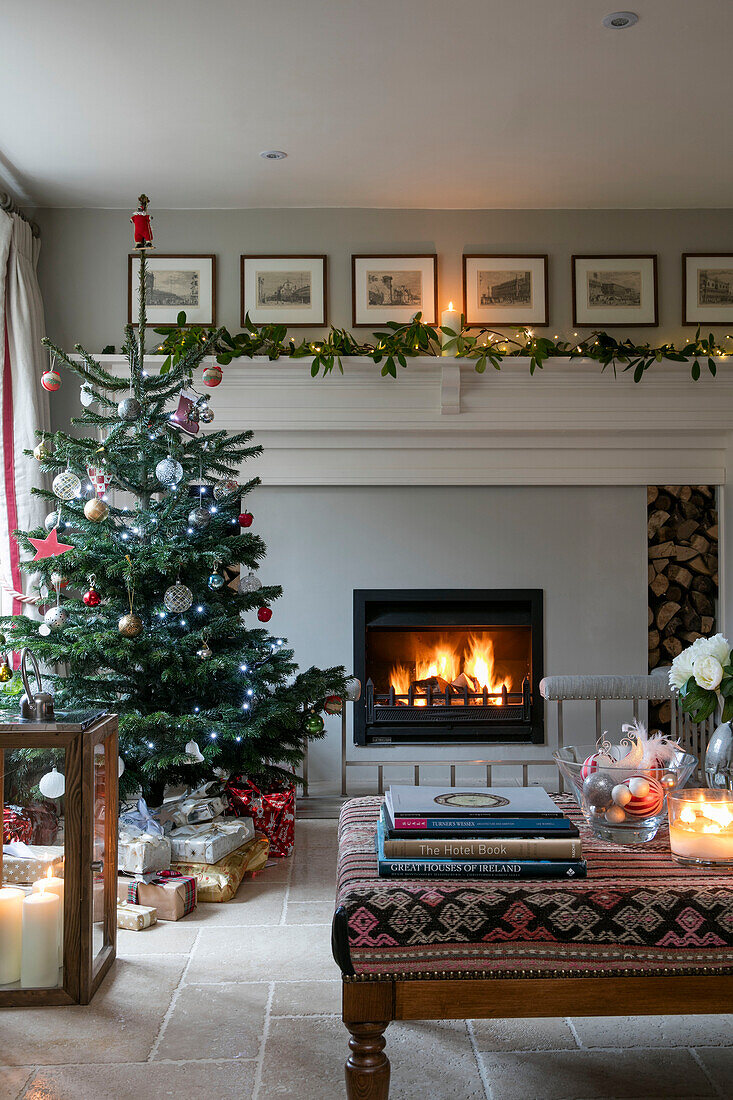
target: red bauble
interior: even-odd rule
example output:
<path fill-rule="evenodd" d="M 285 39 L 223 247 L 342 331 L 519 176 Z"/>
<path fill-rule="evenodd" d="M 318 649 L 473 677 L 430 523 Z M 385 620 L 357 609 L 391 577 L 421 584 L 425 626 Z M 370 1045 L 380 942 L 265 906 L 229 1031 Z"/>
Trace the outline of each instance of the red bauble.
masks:
<path fill-rule="evenodd" d="M 331 695 L 325 698 L 324 709 L 328 714 L 337 714 L 342 712 L 342 701 L 340 697 L 336 695 Z"/>
<path fill-rule="evenodd" d="M 272 616 L 272 612 L 270 608 L 265 606 L 263 606 L 258 609 L 257 615 L 258 619 L 262 622 L 268 622 Z"/>
<path fill-rule="evenodd" d="M 59 389 L 61 384 L 61 377 L 58 371 L 54 369 L 49 369 L 51 370 L 44 371 L 41 377 L 41 384 L 44 389 L 50 392 L 53 392 Z"/>
<path fill-rule="evenodd" d="M 93 588 L 91 588 L 85 592 L 82 598 L 85 605 L 89 607 L 97 607 L 101 602 L 101 597 L 98 591 Z"/>
<path fill-rule="evenodd" d="M 659 813 L 663 807 L 665 791 L 660 782 L 651 776 L 640 775 L 631 777 L 624 782 L 628 788 L 637 780 L 643 790 L 646 784 L 646 794 L 633 794 L 630 800 L 623 808 L 627 815 L 634 817 L 648 817 Z"/>
<path fill-rule="evenodd" d="M 254 517 L 252 513 L 246 511 L 239 514 L 238 521 L 240 528 L 248 528 L 252 525 Z"/>
<path fill-rule="evenodd" d="M 222 381 L 223 373 L 220 367 L 214 364 L 206 367 L 203 372 L 203 384 L 211 388 L 218 386 Z"/>

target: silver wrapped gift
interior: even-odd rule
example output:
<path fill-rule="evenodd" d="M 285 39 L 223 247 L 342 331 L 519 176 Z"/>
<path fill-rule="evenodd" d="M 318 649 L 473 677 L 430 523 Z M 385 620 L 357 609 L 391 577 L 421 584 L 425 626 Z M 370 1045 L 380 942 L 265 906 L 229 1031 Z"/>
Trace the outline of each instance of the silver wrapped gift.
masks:
<path fill-rule="evenodd" d="M 220 818 L 216 820 L 196 825 L 192 824 L 176 828 L 170 834 L 172 859 L 176 861 L 212 864 L 217 863 L 231 852 L 245 844 L 254 837 L 254 824 L 251 818 L 231 819 Z"/>
<path fill-rule="evenodd" d="M 170 869 L 171 857 L 171 843 L 167 837 L 159 834 L 142 832 L 121 824 L 118 845 L 118 869 L 134 874 L 145 874 L 149 872 Z"/>
<path fill-rule="evenodd" d="M 226 810 L 226 801 L 220 792 L 220 785 L 211 781 L 198 788 L 174 799 L 169 799 L 155 813 L 155 817 L 166 830 L 208 822 L 220 816 Z"/>

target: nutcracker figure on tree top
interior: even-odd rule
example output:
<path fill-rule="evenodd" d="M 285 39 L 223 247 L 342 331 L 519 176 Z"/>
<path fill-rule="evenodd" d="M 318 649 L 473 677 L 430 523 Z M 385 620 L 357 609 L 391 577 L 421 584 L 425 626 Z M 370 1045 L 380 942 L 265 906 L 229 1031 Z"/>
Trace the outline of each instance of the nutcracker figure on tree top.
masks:
<path fill-rule="evenodd" d="M 152 217 L 148 214 L 147 209 L 150 201 L 144 193 L 138 197 L 138 208 L 132 215 L 130 219 L 134 228 L 134 247 L 140 250 L 151 249 L 153 240 L 152 225 Z"/>
<path fill-rule="evenodd" d="M 319 734 L 315 721 L 328 696 L 346 691 L 343 668 L 297 670 L 292 651 L 263 627 L 282 588 L 263 584 L 255 571 L 265 556 L 265 542 L 252 530 L 243 500 L 260 480 L 237 481 L 242 463 L 261 454 L 249 431 L 183 434 L 172 415 L 184 390 L 196 401 L 189 413 L 208 426 L 213 418 L 208 396 L 197 394 L 194 374 L 220 334 L 215 333 L 189 348 L 166 373 L 145 369 L 146 255 L 141 245 L 139 283 L 139 327 L 126 326 L 124 349 L 130 377 L 117 377 L 78 344 L 73 358 L 46 340 L 58 360 L 82 380 L 81 435 L 40 432 L 41 442 L 34 452 L 42 470 L 53 478 L 52 489 L 33 489 L 50 503 L 44 531 L 15 532 L 22 551 L 37 553 L 31 569 L 40 571 L 39 600 L 46 604 L 42 622 L 16 615 L 0 620 L 9 648 L 27 647 L 53 671 L 57 710 L 102 708 L 119 713 L 124 791 L 140 788 L 154 806 L 162 801 L 165 784 L 193 784 L 212 777 L 213 769 L 247 775 L 261 784 L 288 778 L 302 758 L 305 740 Z M 0 705 L 16 709 L 17 697 L 0 691 Z M 239 565 L 242 580 L 232 588 L 231 569 Z"/>

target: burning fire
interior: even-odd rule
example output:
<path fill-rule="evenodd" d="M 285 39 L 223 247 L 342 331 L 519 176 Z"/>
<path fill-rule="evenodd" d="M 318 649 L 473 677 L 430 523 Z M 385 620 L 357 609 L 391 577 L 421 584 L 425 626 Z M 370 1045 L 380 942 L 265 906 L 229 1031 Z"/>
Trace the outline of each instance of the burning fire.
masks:
<path fill-rule="evenodd" d="M 489 694 L 500 694 L 504 686 L 510 692 L 511 682 L 509 677 L 500 677 L 495 671 L 494 643 L 490 635 L 478 635 L 472 634 L 468 636 L 466 649 L 458 650 L 444 641 L 439 641 L 431 648 L 425 646 L 416 656 L 413 669 L 404 664 L 395 664 L 390 671 L 390 684 L 397 695 L 407 695 L 411 686 L 417 681 L 437 678 L 457 687 L 463 687 L 467 678 L 469 691 L 482 691 L 485 686 Z M 425 706 L 427 701 L 418 694 L 425 689 L 415 688 L 414 705 Z M 490 704 L 498 705 L 501 699 L 489 699 Z M 471 700 L 478 704 L 481 700 Z"/>

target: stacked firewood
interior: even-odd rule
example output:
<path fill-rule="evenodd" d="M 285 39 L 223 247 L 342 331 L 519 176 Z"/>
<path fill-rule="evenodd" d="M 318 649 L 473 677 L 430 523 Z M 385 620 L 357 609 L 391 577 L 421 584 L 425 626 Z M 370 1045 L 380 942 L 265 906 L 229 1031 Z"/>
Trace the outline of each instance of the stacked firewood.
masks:
<path fill-rule="evenodd" d="M 669 664 L 685 647 L 698 638 L 715 632 L 718 589 L 718 521 L 714 486 L 650 486 L 648 490 L 648 580 L 649 586 L 648 631 L 648 670 Z M 668 721 L 669 703 L 659 708 L 659 725 Z"/>

